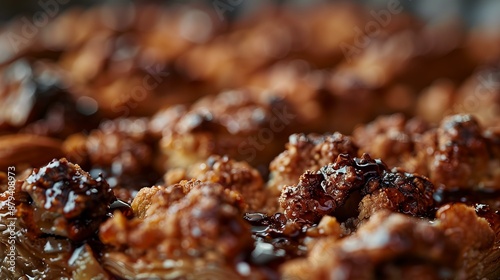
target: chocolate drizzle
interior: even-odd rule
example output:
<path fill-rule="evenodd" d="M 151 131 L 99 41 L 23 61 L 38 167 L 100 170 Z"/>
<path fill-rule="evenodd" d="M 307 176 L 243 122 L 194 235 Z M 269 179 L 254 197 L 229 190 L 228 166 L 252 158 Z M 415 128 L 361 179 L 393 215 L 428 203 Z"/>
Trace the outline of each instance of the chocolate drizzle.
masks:
<path fill-rule="evenodd" d="M 255 247 L 250 256 L 250 263 L 257 265 L 279 264 L 287 260 L 299 257 L 305 257 L 307 250 L 303 243 L 307 227 L 302 227 L 294 223 L 287 223 L 285 216 L 281 213 L 277 213 L 271 216 L 261 213 L 246 213 L 244 218 L 252 227 L 252 234 L 255 240 Z"/>

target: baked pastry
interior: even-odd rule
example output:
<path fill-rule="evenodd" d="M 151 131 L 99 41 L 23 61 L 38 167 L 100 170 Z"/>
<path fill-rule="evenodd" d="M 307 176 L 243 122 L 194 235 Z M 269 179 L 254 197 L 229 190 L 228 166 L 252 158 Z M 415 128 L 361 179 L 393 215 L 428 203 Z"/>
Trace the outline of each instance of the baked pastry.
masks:
<path fill-rule="evenodd" d="M 498 51 L 480 54 L 477 46 L 487 46 L 496 39 L 478 38 L 481 32 L 463 30 L 454 22 L 438 23 L 433 29 L 411 15 L 386 11 L 370 12 L 356 5 L 327 4 L 300 11 L 285 7 L 266 7 L 259 13 L 228 21 L 233 2 L 221 10 L 186 4 L 167 8 L 151 4 L 116 6 L 97 6 L 86 9 L 68 8 L 13 52 L 4 51 L 3 37 L 23 27 L 17 19 L 0 31 L 0 279 L 273 279 L 295 280 L 318 279 L 500 279 L 500 161 L 499 93 L 497 85 Z M 383 31 L 369 33 L 376 23 Z"/>

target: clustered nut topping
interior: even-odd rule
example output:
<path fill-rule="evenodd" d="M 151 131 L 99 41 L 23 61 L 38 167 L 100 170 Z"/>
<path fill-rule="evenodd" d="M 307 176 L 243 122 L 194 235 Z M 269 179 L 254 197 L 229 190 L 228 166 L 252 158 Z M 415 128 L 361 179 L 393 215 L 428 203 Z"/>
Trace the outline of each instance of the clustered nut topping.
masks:
<path fill-rule="evenodd" d="M 380 32 L 369 38 L 351 30 L 369 25 L 373 13 L 348 3 L 324 4 L 300 11 L 286 6 L 262 8 L 259 13 L 233 18 L 215 8 L 189 4 L 163 6 L 148 2 L 111 7 L 107 5 L 63 10 L 13 51 L 3 51 L 8 34 L 22 34 L 23 19 L 15 19 L 0 28 L 0 279 L 246 279 L 250 280 L 367 279 L 500 279 L 500 88 L 496 86 L 500 71 L 499 36 L 437 22 L 435 28 L 404 12 L 392 14 Z"/>

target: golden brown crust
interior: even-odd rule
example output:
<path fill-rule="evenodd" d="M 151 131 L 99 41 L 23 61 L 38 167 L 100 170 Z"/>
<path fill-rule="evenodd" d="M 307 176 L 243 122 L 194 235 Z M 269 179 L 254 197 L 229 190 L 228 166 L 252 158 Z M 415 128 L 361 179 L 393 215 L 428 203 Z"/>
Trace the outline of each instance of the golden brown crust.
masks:
<path fill-rule="evenodd" d="M 488 165 L 490 158 L 486 141 L 482 135 L 482 129 L 475 118 L 469 115 L 456 115 L 444 118 L 436 132 L 436 144 L 435 151 L 429 159 L 427 164 L 429 172 L 429 177 L 438 185 L 442 185 L 450 189 L 458 188 L 462 187 L 469 188 L 479 187 L 480 182 L 485 178 L 488 171 Z"/>
<path fill-rule="evenodd" d="M 308 170 L 317 171 L 323 166 L 334 162 L 340 154 L 347 154 L 352 156 L 356 156 L 358 152 L 358 147 L 353 142 L 349 136 L 345 136 L 337 132 L 338 133 L 320 135 L 318 134 L 293 134 L 289 137 L 289 141 L 286 145 L 286 150 L 276 157 L 270 164 L 271 178 L 268 186 L 273 193 L 279 194 L 284 186 L 296 184 L 303 173 Z"/>
<path fill-rule="evenodd" d="M 134 200 L 134 205 L 141 205 L 142 209 L 134 209 L 137 217 L 127 221 L 122 215 L 118 214 L 102 225 L 100 232 L 100 238 L 106 244 L 112 245 L 105 257 L 107 262 L 115 261 L 119 262 L 123 259 L 129 259 L 128 265 L 137 268 L 137 272 L 141 270 L 141 264 L 136 262 L 140 260 L 154 266 L 159 265 L 168 260 L 182 260 L 186 262 L 180 266 L 191 267 L 198 265 L 205 267 L 213 265 L 220 268 L 229 269 L 239 256 L 253 245 L 249 225 L 242 219 L 242 200 L 239 194 L 226 189 L 220 184 L 196 181 L 183 181 L 178 185 L 167 187 L 156 187 L 151 192 L 144 188 Z M 180 188 L 184 190 L 185 195 L 174 195 L 171 199 L 172 193 Z M 149 207 L 144 207 L 143 199 L 150 201 Z"/>
<path fill-rule="evenodd" d="M 179 184 L 171 185 L 166 187 L 162 186 L 154 186 L 147 188 L 143 188 L 138 192 L 133 201 L 131 205 L 134 215 L 138 218 L 143 219 L 147 216 L 153 214 L 153 213 L 148 212 L 151 207 L 153 203 L 153 197 L 155 197 L 154 203 L 156 203 L 155 208 L 169 207 L 172 203 L 177 201 L 184 197 L 190 190 L 190 185 L 185 181 Z"/>
<path fill-rule="evenodd" d="M 386 9 L 371 11 L 349 4 L 321 5 L 308 9 L 269 7 L 252 15 L 239 13 L 255 3 L 237 6 L 236 1 L 213 1 L 213 7 L 143 4 L 69 8 L 40 28 L 38 16 L 31 23 L 20 17 L 0 29 L 0 279 L 260 279 L 495 279 L 500 278 L 500 151 L 498 67 L 497 35 L 486 38 L 476 31 L 467 30 L 468 42 L 456 21 L 439 21 L 430 25 L 402 12 L 406 5 L 391 2 Z M 6 254 L 15 249 L 15 268 L 10 271 L 12 257 Z M 48 164 L 50 158 L 68 157 Z M 30 26 L 37 30 L 25 37 Z M 43 11 L 50 15 L 47 0 Z"/>
<path fill-rule="evenodd" d="M 450 204 L 442 207 L 437 211 L 436 216 L 439 222 L 438 222 L 437 227 L 442 228 L 447 235 L 447 237 L 461 247 L 461 250 L 468 251 L 477 250 L 479 251 L 491 248 L 495 238 L 495 234 L 486 219 L 478 217 L 474 208 L 463 204 Z M 470 255 L 464 253 L 461 255 L 467 257 Z"/>
<path fill-rule="evenodd" d="M 400 214 L 381 211 L 372 216 L 369 221 L 360 227 L 357 232 L 350 236 L 340 240 L 326 238 L 319 241 L 314 245 L 306 259 L 289 262 L 281 268 L 285 278 L 296 276 L 300 279 L 324 279 L 330 277 L 337 279 L 369 279 L 376 273 L 390 273 L 384 279 L 394 273 L 393 265 L 399 270 L 417 269 L 421 266 L 426 268 L 419 273 L 409 274 L 417 276 L 422 274 L 436 276 L 436 272 L 445 273 L 450 276 L 454 274 L 459 256 L 455 244 L 447 239 L 444 232 L 427 222 Z M 363 270 L 359 267 L 361 263 Z"/>
<path fill-rule="evenodd" d="M 440 228 L 445 234 L 448 240 L 452 241 L 460 249 L 459 272 L 460 277 L 465 277 L 469 278 L 482 277 L 481 275 L 488 275 L 494 278 L 499 272 L 497 267 L 490 265 L 492 260 L 500 257 L 500 252 L 496 247 L 499 241 L 497 221 L 490 221 L 480 216 L 481 208 L 487 208 L 486 205 L 471 207 L 460 203 L 443 205 L 436 213 L 436 227 Z"/>
<path fill-rule="evenodd" d="M 165 175 L 165 183 L 169 185 L 177 183 L 181 180 L 195 179 L 204 182 L 218 183 L 228 189 L 239 192 L 249 206 L 249 211 L 257 211 L 262 210 L 264 205 L 268 199 L 267 192 L 264 188 L 264 183 L 262 178 L 258 171 L 245 162 L 240 162 L 230 159 L 226 156 L 219 156 L 215 155 L 209 157 L 205 162 L 194 164 L 186 169 L 179 168 L 171 170 Z"/>

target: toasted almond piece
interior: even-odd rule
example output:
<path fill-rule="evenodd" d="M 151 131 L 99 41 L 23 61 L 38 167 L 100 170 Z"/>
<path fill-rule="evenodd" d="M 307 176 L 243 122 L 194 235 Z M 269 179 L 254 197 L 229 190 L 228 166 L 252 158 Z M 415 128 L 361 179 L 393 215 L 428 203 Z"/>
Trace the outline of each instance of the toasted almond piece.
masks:
<path fill-rule="evenodd" d="M 56 139 L 36 135 L 26 134 L 14 134 L 8 135 L 0 136 L 0 170 L 6 170 L 9 166 L 24 165 L 28 165 L 34 167 L 39 167 L 49 162 L 50 160 L 64 156 L 62 148 L 62 142 Z"/>

